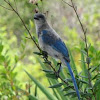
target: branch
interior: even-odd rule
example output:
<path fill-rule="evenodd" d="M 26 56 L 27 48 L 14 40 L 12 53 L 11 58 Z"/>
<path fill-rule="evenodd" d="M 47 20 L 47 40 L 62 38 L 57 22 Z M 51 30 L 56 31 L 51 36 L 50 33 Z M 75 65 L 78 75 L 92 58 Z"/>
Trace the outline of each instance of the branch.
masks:
<path fill-rule="evenodd" d="M 71 7 L 73 7 L 73 6 L 66 2 L 67 1 L 62 0 L 62 1 Z"/>
<path fill-rule="evenodd" d="M 0 5 L 1 7 L 11 11 L 14 11 L 11 9 L 7 8 L 4 6 Z"/>

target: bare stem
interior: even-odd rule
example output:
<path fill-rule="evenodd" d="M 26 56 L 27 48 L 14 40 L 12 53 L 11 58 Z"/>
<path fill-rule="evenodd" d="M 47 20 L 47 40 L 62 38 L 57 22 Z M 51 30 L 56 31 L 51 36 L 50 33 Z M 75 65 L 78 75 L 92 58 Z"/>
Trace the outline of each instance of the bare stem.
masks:
<path fill-rule="evenodd" d="M 11 11 L 14 11 L 11 9 L 7 8 L 4 6 L 0 5 L 1 7 Z"/>
<path fill-rule="evenodd" d="M 71 5 L 65 1 L 63 0 L 62 1 L 71 7 L 73 6 Z"/>

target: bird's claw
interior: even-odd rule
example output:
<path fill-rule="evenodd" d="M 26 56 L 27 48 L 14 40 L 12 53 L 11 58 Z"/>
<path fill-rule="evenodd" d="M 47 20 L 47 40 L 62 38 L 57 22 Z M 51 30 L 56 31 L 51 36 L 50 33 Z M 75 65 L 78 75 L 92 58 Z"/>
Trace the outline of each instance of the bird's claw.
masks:
<path fill-rule="evenodd" d="M 48 57 L 48 56 L 47 52 L 43 51 L 42 52 L 43 58 L 47 59 Z"/>

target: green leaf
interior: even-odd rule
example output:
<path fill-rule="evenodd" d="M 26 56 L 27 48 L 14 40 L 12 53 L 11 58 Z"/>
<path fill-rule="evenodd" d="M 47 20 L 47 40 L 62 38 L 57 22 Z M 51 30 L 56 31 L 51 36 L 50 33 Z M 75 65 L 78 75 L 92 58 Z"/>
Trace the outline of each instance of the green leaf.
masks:
<path fill-rule="evenodd" d="M 98 100 L 100 99 L 100 85 L 99 83 L 98 90 L 96 88 L 94 92 L 96 93 L 97 99 Z"/>
<path fill-rule="evenodd" d="M 100 79 L 98 80 L 97 80 L 93 87 L 97 87 L 100 83 Z"/>
<path fill-rule="evenodd" d="M 18 87 L 16 87 L 19 92 L 24 93 L 24 95 L 28 95 L 29 100 L 39 100 L 34 96 L 29 94 L 29 93 L 22 89 Z"/>
<path fill-rule="evenodd" d="M 68 86 L 63 89 L 61 90 L 63 91 L 67 91 L 72 88 L 69 87 L 75 88 L 72 86 Z"/>
<path fill-rule="evenodd" d="M 43 55 L 39 52 L 32 52 L 37 55 Z"/>
<path fill-rule="evenodd" d="M 60 98 L 57 91 L 56 92 L 57 88 L 56 90 L 52 88 L 53 92 L 53 93 L 56 97 L 58 100 L 60 100 Z M 48 78 L 48 81 L 51 86 L 52 84 Z"/>
<path fill-rule="evenodd" d="M 86 61 L 78 60 L 84 63 L 88 63 Z"/>
<path fill-rule="evenodd" d="M 68 82 L 72 82 L 72 79 L 70 78 L 66 78 L 65 81 Z"/>
<path fill-rule="evenodd" d="M 29 100 L 39 100 L 35 97 L 36 96 L 30 95 L 28 96 Z"/>
<path fill-rule="evenodd" d="M 0 63 L 5 61 L 5 57 L 1 55 L 0 56 Z"/>
<path fill-rule="evenodd" d="M 82 78 L 88 79 L 88 77 L 80 75 L 78 75 Z"/>
<path fill-rule="evenodd" d="M 69 48 L 68 47 L 70 56 L 71 64 L 72 69 L 75 69 L 75 73 L 74 71 L 75 75 L 78 75 L 77 67 L 76 67 L 74 59 L 71 52 Z"/>
<path fill-rule="evenodd" d="M 15 56 L 15 62 L 17 63 L 19 59 L 19 58 L 16 54 Z"/>
<path fill-rule="evenodd" d="M 86 51 L 82 50 L 81 51 L 82 53 L 86 55 L 87 55 Z"/>
<path fill-rule="evenodd" d="M 37 84 L 35 87 L 35 93 L 34 94 L 36 98 L 37 95 Z"/>
<path fill-rule="evenodd" d="M 57 98 L 50 93 L 42 84 L 39 83 L 41 82 L 39 82 L 32 76 L 26 71 L 25 70 L 26 73 L 29 77 L 40 89 L 47 97 L 49 100 L 57 100 Z"/>
<path fill-rule="evenodd" d="M 76 92 L 74 91 L 72 91 L 68 93 L 63 96 L 68 96 L 76 94 Z"/>
<path fill-rule="evenodd" d="M 88 84 L 88 82 L 83 80 L 78 79 L 78 81 L 84 83 L 84 84 Z"/>
<path fill-rule="evenodd" d="M 63 84 L 64 83 L 60 83 L 53 85 L 48 88 L 58 88 L 62 86 Z"/>
<path fill-rule="evenodd" d="M 84 61 L 82 62 L 81 63 L 82 68 L 81 66 L 82 70 L 82 76 L 88 77 L 86 76 L 88 75 L 86 63 L 84 63 L 85 61 L 85 54 L 84 56 L 83 52 L 81 52 L 81 61 Z M 85 49 L 84 48 L 84 43 L 82 42 L 80 43 L 81 47 L 81 50 Z M 84 84 L 82 88 L 83 89 L 87 86 Z M 88 81 L 88 79 L 86 78 L 83 80 Z"/>
<path fill-rule="evenodd" d="M 93 94 L 87 93 L 80 92 L 81 96 L 84 97 L 91 97 L 92 95 Z"/>
<path fill-rule="evenodd" d="M 95 75 L 92 79 L 93 80 L 97 78 L 98 76 L 99 75 Z"/>
<path fill-rule="evenodd" d="M 91 69 L 91 72 L 94 72 L 97 68 L 98 66 L 94 67 Z"/>
<path fill-rule="evenodd" d="M 55 74 L 46 74 L 46 77 L 54 79 L 58 79 L 57 78 Z"/>
<path fill-rule="evenodd" d="M 3 49 L 3 45 L 1 43 L 0 45 L 0 53 L 1 53 Z"/>
<path fill-rule="evenodd" d="M 53 73 L 53 71 L 51 70 L 41 70 L 47 73 Z"/>

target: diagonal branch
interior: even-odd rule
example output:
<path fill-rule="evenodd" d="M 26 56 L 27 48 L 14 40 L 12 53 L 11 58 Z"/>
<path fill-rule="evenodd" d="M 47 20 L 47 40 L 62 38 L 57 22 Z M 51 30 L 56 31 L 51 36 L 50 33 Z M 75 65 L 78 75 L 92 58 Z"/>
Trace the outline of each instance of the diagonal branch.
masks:
<path fill-rule="evenodd" d="M 62 0 L 63 2 L 71 7 L 73 7 L 73 6 L 66 2 L 67 1 Z"/>
<path fill-rule="evenodd" d="M 14 11 L 11 9 L 7 8 L 4 6 L 0 5 L 1 7 L 11 11 Z"/>

